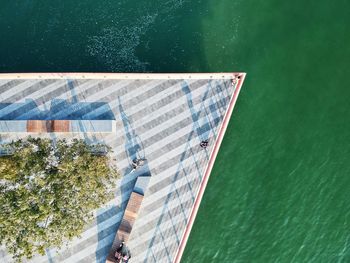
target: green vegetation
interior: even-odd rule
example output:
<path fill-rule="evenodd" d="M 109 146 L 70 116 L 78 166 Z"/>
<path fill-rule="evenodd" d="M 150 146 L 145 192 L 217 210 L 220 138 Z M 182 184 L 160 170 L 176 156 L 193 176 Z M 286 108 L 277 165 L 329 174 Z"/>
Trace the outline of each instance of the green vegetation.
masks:
<path fill-rule="evenodd" d="M 97 155 L 94 148 L 81 140 L 74 139 L 71 143 L 60 139 L 54 145 L 50 139 L 30 138 L 26 140 L 20 140 L 6 145 L 14 154 L 0 157 L 0 240 L 17 259 L 24 257 L 30 258 L 35 253 L 43 254 L 45 249 L 49 247 L 59 247 L 67 241 L 80 234 L 92 216 L 92 211 L 108 200 L 113 195 L 111 190 L 114 186 L 114 182 L 118 175 L 115 167 L 111 164 L 108 154 L 111 150 L 107 147 L 100 145 L 105 150 L 102 155 L 100 150 Z"/>

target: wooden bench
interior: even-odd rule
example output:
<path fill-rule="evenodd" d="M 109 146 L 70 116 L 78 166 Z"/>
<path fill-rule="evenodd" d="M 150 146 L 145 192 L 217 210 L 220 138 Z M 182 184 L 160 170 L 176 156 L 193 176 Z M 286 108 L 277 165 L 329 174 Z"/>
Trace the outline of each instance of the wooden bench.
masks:
<path fill-rule="evenodd" d="M 41 132 L 45 133 L 46 132 L 69 132 L 70 126 L 69 120 L 28 120 L 27 123 L 27 132 Z"/>
<path fill-rule="evenodd" d="M 106 263 L 112 263 L 116 262 L 116 260 L 114 256 L 117 249 L 124 240 L 125 244 L 128 240 L 134 223 L 136 219 L 144 196 L 138 193 L 134 192 L 132 192 L 126 208 L 121 222 L 115 237 L 114 241 L 107 258 Z"/>

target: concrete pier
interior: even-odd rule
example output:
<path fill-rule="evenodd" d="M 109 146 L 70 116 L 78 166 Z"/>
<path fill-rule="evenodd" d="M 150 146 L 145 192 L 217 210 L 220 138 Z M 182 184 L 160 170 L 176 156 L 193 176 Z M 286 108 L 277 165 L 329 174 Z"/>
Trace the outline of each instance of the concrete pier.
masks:
<path fill-rule="evenodd" d="M 0 139 L 0 143 L 28 136 L 41 136 L 51 138 L 65 138 L 72 136 L 105 143 L 112 147 L 122 178 L 118 181 L 114 198 L 95 211 L 95 219 L 85 230 L 81 237 L 76 238 L 61 249 L 49 248 L 45 256 L 36 255 L 32 260 L 25 261 L 38 263 L 47 262 L 105 262 L 138 176 L 146 174 L 152 174 L 138 214 L 129 237 L 128 244 L 132 254 L 131 262 L 179 262 L 192 226 L 212 168 L 234 106 L 245 77 L 245 73 L 165 74 L 62 73 L 35 73 L 31 74 L 0 74 Z M 60 100 L 69 103 L 79 103 L 93 105 L 84 110 L 59 108 L 54 116 L 75 116 L 76 128 L 73 132 L 28 133 L 20 129 L 27 127 L 17 122 L 29 120 L 32 114 L 49 110 L 53 100 Z M 113 127 L 106 132 L 102 129 L 93 131 L 88 126 L 89 120 L 102 121 L 108 110 L 113 113 Z M 36 106 L 28 111 L 19 112 L 11 105 L 25 102 L 30 99 Z M 132 172 L 131 161 L 136 158 L 147 158 L 147 164 Z M 0 262 L 14 262 L 4 248 L 0 248 Z M 204 140 L 209 140 L 208 148 L 202 148 L 199 143 Z M 12 128 L 4 122 L 17 121 Z M 13 120 L 7 116 L 17 116 Z"/>

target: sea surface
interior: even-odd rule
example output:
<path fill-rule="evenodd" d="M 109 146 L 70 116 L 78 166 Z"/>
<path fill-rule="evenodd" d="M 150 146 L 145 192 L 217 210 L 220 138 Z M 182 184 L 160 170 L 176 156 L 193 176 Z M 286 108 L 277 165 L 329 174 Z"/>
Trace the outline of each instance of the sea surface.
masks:
<path fill-rule="evenodd" d="M 244 71 L 248 74 L 239 97 L 186 248 L 182 262 L 326 262 L 350 262 L 350 0 L 327 1 L 233 0 L 88 0 L 82 1 L 0 0 L 0 72 L 81 72 L 197 72 Z"/>

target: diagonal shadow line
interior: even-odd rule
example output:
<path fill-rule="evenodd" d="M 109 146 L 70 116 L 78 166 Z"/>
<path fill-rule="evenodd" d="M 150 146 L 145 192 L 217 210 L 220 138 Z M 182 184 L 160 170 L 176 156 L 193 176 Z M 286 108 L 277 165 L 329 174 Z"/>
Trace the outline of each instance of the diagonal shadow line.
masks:
<path fill-rule="evenodd" d="M 89 137 L 87 133 L 87 129 L 86 128 L 83 124 L 81 120 L 78 120 L 78 123 L 80 130 L 83 134 L 84 138 L 88 143 L 89 144 L 94 143 L 92 142 L 97 142 L 97 139 L 95 135 L 93 133 L 92 141 Z M 68 80 L 68 86 L 71 92 L 72 99 L 72 103 L 78 103 L 78 98 L 77 93 L 76 93 L 74 84 L 72 80 Z"/>
<path fill-rule="evenodd" d="M 118 213 L 118 209 L 116 206 L 112 206 L 109 210 L 103 209 L 99 209 L 97 213 L 98 213 L 97 217 L 96 218 L 97 224 L 97 228 L 107 220 L 106 217 L 112 209 L 117 211 L 114 214 Z M 72 98 L 72 103 L 79 103 L 79 101 L 75 91 L 75 89 L 73 81 L 69 80 L 68 81 L 68 86 L 71 92 Z M 84 138 L 89 144 L 93 142 L 97 142 L 97 138 L 93 135 L 93 139 L 91 140 L 88 136 L 86 132 L 85 126 L 83 124 L 81 120 L 79 120 L 79 125 L 81 126 L 80 128 L 84 135 Z M 103 262 L 103 256 L 104 258 L 103 250 L 101 254 L 101 246 L 102 246 L 100 242 L 98 242 L 96 253 L 96 261 L 100 262 Z M 102 240 L 104 237 L 104 231 L 99 231 L 98 229 L 98 241 Z M 49 249 L 48 251 L 47 249 L 46 254 L 50 263 L 53 262 L 53 258 L 51 255 Z M 50 133 L 50 137 L 55 143 L 57 138 L 54 133 Z M 45 110 L 47 111 L 48 110 L 45 106 Z M 102 261 L 101 260 L 102 257 Z"/>
<path fill-rule="evenodd" d="M 55 96 L 53 97 L 57 97 L 59 96 L 66 91 L 65 90 L 63 87 L 65 85 L 62 83 L 57 86 L 57 84 L 55 90 L 51 91 L 47 93 L 45 92 L 43 93 L 34 100 L 40 101 L 41 100 L 45 100 L 45 98 Z M 2 108 L 2 110 L 0 110 L 0 115 L 3 115 L 3 110 L 7 111 L 8 113 L 12 113 L 10 112 L 14 109 L 11 110 L 11 105 L 15 104 L 14 103 L 10 103 L 8 107 Z M 30 114 L 30 110 L 28 113 Z"/>
<path fill-rule="evenodd" d="M 144 149 L 142 142 L 140 138 L 136 133 L 132 126 L 131 122 L 128 117 L 122 105 L 120 97 L 118 97 L 118 106 L 121 120 L 123 124 L 125 137 L 125 150 L 126 156 L 131 164 L 132 159 L 139 158 L 145 158 Z M 120 207 L 119 211 L 115 211 L 120 213 L 120 210 L 125 210 L 126 205 L 132 191 L 134 187 L 130 187 L 130 183 L 125 185 L 125 180 L 130 180 L 126 177 L 132 172 L 135 172 L 137 175 L 131 184 L 134 186 L 138 176 L 150 176 L 150 170 L 147 161 L 144 165 L 136 170 L 130 170 L 125 172 L 121 182 L 120 188 L 122 200 L 121 199 L 122 204 L 125 204 L 124 207 Z M 110 245 L 102 244 L 100 246 L 100 240 L 104 238 L 104 234 L 103 231 L 99 231 L 99 244 L 95 254 L 96 260 L 99 263 L 105 262 L 109 252 L 109 250 L 113 243 L 116 235 L 111 235 L 112 238 L 109 241 Z M 99 227 L 100 223 L 106 220 L 101 216 L 97 216 L 97 224 Z M 120 221 L 113 230 L 115 234 L 118 230 L 120 223 Z"/>
<path fill-rule="evenodd" d="M 208 134 L 212 129 L 211 124 L 210 126 L 210 121 L 207 116 L 206 112 L 206 108 L 204 106 L 204 102 L 206 99 L 209 93 L 210 89 L 210 85 L 207 86 L 207 89 L 201 104 L 201 109 L 198 113 L 196 111 L 193 104 L 192 94 L 189 87 L 185 81 L 182 86 L 182 89 L 186 96 L 187 100 L 188 106 L 191 112 L 191 115 L 195 129 L 201 141 L 209 138 Z M 200 116 L 203 110 L 208 121 L 205 124 L 201 126 L 199 123 Z"/>
<path fill-rule="evenodd" d="M 130 165 L 124 172 L 124 175 L 122 180 L 120 189 L 122 194 L 126 192 L 131 192 L 130 187 L 124 187 L 128 184 L 124 184 L 124 181 L 127 180 L 126 176 L 132 172 L 138 173 L 139 176 L 144 174 L 150 175 L 150 170 L 148 166 L 148 162 L 144 165 L 135 171 L 132 168 L 131 163 L 135 158 L 140 159 L 138 158 L 144 159 L 145 155 L 143 143 L 140 138 L 136 133 L 135 129 L 132 126 L 131 122 L 128 117 L 122 105 L 120 96 L 118 98 L 118 106 L 122 123 L 123 123 L 125 139 L 125 153 L 127 158 Z M 137 178 L 136 176 L 134 183 L 136 182 Z M 122 202 L 124 201 L 126 200 L 122 200 Z M 129 199 L 129 196 L 127 195 Z"/>
<path fill-rule="evenodd" d="M 28 118 L 24 117 L 29 113 L 27 112 L 33 112 L 35 116 L 36 114 L 40 120 L 41 119 L 43 118 L 42 113 L 39 111 L 37 106 L 33 99 L 28 98 L 27 97 L 23 103 L 0 103 L 0 119 L 3 120 L 24 120 Z"/>
<path fill-rule="evenodd" d="M 183 124 L 182 125 L 183 121 L 182 119 L 181 122 L 177 123 L 174 120 L 174 123 L 170 126 L 169 126 L 165 129 L 161 130 L 156 126 L 152 125 L 154 121 L 150 121 L 149 123 L 153 130 L 157 130 L 156 134 L 155 132 L 150 136 L 146 136 L 146 138 L 144 141 L 147 146 L 149 146 L 153 144 L 156 144 L 158 140 L 160 140 L 164 139 L 168 136 L 169 132 L 176 132 L 181 129 Z M 215 117 L 211 117 L 210 121 L 215 123 L 219 123 L 221 122 L 223 118 L 223 114 L 218 115 L 220 116 Z M 200 116 L 199 120 L 203 121 L 204 123 L 205 119 L 209 121 L 210 118 L 206 117 Z M 192 123 L 191 118 L 186 118 L 185 121 L 191 121 L 190 123 L 185 122 L 185 126 L 186 126 Z M 123 153 L 119 153 L 119 157 L 124 154 Z M 207 99 L 206 102 L 211 101 L 211 99 Z M 203 130 L 202 128 L 201 132 L 205 132 L 204 128 Z M 142 128 L 147 125 L 146 123 Z M 206 107 L 208 107 L 208 103 L 207 105 L 206 103 Z M 187 135 L 183 135 L 184 138 Z M 210 104 L 209 104 L 210 107 L 212 105 Z M 173 142 L 173 141 L 169 143 L 169 144 Z M 212 102 L 215 103 L 217 102 Z M 149 131 L 148 129 L 147 132 Z M 119 146 L 121 145 L 120 143 Z"/>
<path fill-rule="evenodd" d="M 122 210 L 122 207 L 113 206 L 107 209 L 102 208 L 98 210 L 98 214 L 96 218 L 96 222 L 98 231 L 98 236 L 97 234 L 98 242 L 97 247 L 95 253 L 96 262 L 101 263 L 105 262 L 110 248 L 114 240 L 114 235 L 110 235 L 110 239 L 109 237 L 107 241 L 105 239 L 107 235 L 108 238 L 108 234 L 112 233 L 116 233 L 120 223 L 120 220 L 114 225 L 104 230 L 103 225 L 108 219 L 110 217 L 118 213 Z M 105 242 L 108 242 L 108 245 L 106 246 Z M 103 243 L 100 241 L 104 240 L 104 242 Z"/>
<path fill-rule="evenodd" d="M 65 87 L 68 86 L 64 84 L 67 82 L 58 82 L 60 83 L 55 82 L 55 89 L 52 90 L 48 92 L 44 92 L 44 91 L 45 88 L 41 89 L 43 92 L 34 99 L 37 101 L 47 100 L 44 98 L 56 98 L 62 95 L 67 93 Z M 3 103 L 1 104 L 6 104 L 9 105 L 6 107 L 2 107 L 0 111 L 0 116 L 4 116 L 4 110 L 8 114 L 12 113 L 13 110 L 15 110 L 19 109 L 21 113 L 26 111 L 20 108 L 26 105 L 23 103 L 18 107 L 14 109 L 13 106 L 16 103 Z M 30 115 L 29 116 L 33 115 L 33 111 L 29 111 L 25 113 Z M 86 80 L 83 84 L 79 85 L 79 87 L 89 82 L 89 80 Z M 92 89 L 94 89 L 94 87 L 89 87 L 89 89 L 85 90 L 86 92 Z M 93 84 L 97 86 L 98 83 Z M 78 93 L 81 94 L 81 93 L 82 92 Z"/>
<path fill-rule="evenodd" d="M 145 156 L 143 144 L 140 138 L 136 133 L 134 128 L 132 127 L 131 122 L 123 108 L 120 97 L 118 97 L 118 106 L 120 114 L 124 129 L 125 141 L 125 153 L 129 161 L 129 163 L 136 158 L 145 158 Z"/>
<path fill-rule="evenodd" d="M 101 102 L 102 101 L 87 103 L 79 102 L 78 96 L 79 92 L 75 92 L 75 82 L 72 80 L 67 80 L 65 87 L 69 88 L 66 93 L 72 93 L 73 97 L 73 103 L 66 104 L 68 100 L 51 98 L 51 104 L 50 111 L 40 111 L 36 102 L 38 100 L 43 98 L 41 97 L 37 98 L 35 102 L 32 98 L 26 98 L 25 102 L 20 102 L 10 103 L 0 102 L 0 119 L 3 120 L 73 120 L 78 119 L 87 120 L 94 119 L 101 120 L 99 119 L 114 120 L 114 115 L 107 103 Z"/>
<path fill-rule="evenodd" d="M 192 97 L 191 92 L 186 82 L 185 82 L 182 88 L 183 91 L 186 95 L 191 114 L 193 121 L 193 129 L 190 133 L 187 140 L 184 151 L 180 158 L 179 165 L 172 181 L 171 185 L 172 185 L 163 207 L 161 215 L 157 223 L 157 225 L 152 238 L 149 244 L 144 263 L 147 263 L 150 252 L 153 254 L 152 247 L 155 241 L 158 231 L 160 231 L 160 226 L 162 222 L 170 200 L 175 189 L 175 184 L 182 170 L 181 167 L 183 167 L 183 162 L 190 149 L 190 142 L 192 138 L 196 134 L 200 137 L 202 130 L 197 123 L 198 119 L 204 108 L 204 102 L 208 95 L 210 90 L 210 86 L 208 85 L 204 95 L 201 100 L 200 109 L 196 112 L 193 106 Z M 169 261 L 171 261 L 170 254 L 165 245 L 164 247 Z M 186 221 L 187 221 L 186 215 L 184 214 L 184 210 L 182 207 L 182 212 L 184 215 Z M 179 240 L 176 231 L 175 233 L 177 237 L 177 240 Z"/>

